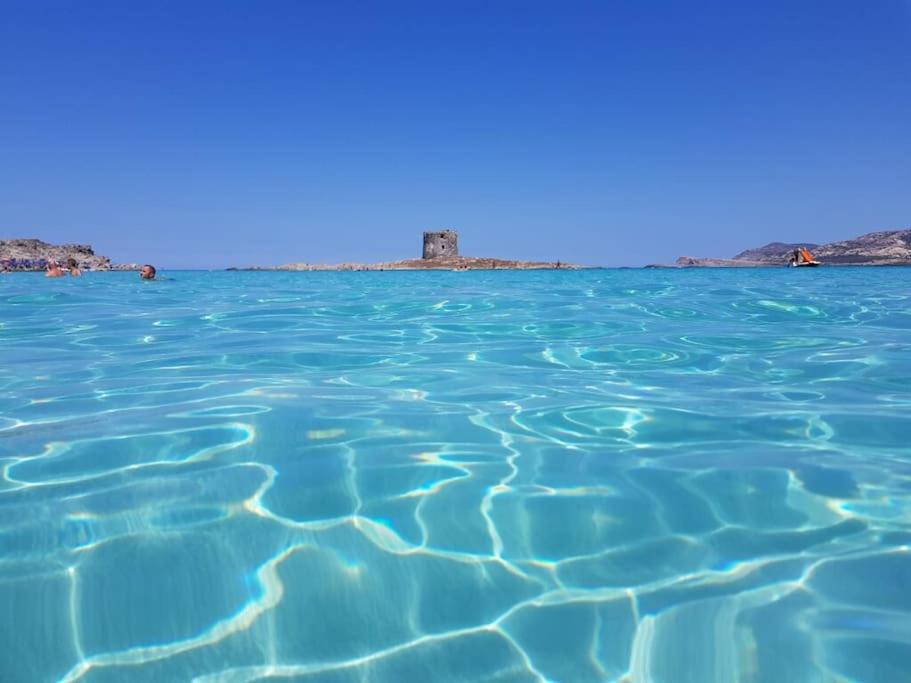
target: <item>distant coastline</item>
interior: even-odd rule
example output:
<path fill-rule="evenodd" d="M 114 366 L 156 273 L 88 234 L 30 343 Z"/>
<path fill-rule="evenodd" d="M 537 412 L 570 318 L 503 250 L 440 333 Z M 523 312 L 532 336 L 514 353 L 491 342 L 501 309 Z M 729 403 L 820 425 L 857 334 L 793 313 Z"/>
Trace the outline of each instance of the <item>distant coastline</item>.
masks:
<path fill-rule="evenodd" d="M 807 242 L 782 243 L 776 242 L 745 250 L 730 258 L 680 256 L 673 264 L 649 264 L 644 268 L 746 268 L 786 266 L 795 249 L 805 247 L 812 251 L 814 257 L 826 266 L 911 266 L 911 229 L 870 232 L 852 239 L 819 245 Z M 316 264 L 304 262 L 294 262 L 281 265 L 256 265 L 226 268 L 227 271 L 417 271 L 440 270 L 453 271 L 476 270 L 574 270 L 598 268 L 559 261 L 527 261 L 502 258 L 446 255 L 366 264 L 361 263 Z M 109 257 L 96 254 L 90 244 L 51 244 L 38 239 L 0 239 L 0 272 L 43 271 L 51 260 L 61 263 L 73 258 L 82 270 L 103 271 L 137 271 L 141 266 L 137 263 L 113 263 Z"/>
<path fill-rule="evenodd" d="M 788 259 L 795 249 L 802 247 L 808 248 L 823 265 L 838 266 L 900 266 L 911 265 L 911 229 L 869 232 L 853 239 L 829 243 L 821 245 L 805 242 L 788 243 L 776 242 L 744 251 L 731 258 L 717 258 L 681 256 L 672 264 L 652 264 L 645 267 L 656 268 L 727 267 L 767 267 L 788 265 Z"/>

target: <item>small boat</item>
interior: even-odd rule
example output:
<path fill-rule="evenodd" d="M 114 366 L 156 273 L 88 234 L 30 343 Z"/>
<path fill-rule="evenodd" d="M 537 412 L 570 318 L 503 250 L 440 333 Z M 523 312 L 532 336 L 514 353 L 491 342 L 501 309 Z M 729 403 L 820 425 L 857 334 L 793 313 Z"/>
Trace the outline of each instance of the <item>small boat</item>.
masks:
<path fill-rule="evenodd" d="M 804 246 L 798 249 L 795 249 L 793 254 L 789 261 L 791 267 L 817 267 L 821 265 L 819 261 L 815 260 L 810 253 Z"/>

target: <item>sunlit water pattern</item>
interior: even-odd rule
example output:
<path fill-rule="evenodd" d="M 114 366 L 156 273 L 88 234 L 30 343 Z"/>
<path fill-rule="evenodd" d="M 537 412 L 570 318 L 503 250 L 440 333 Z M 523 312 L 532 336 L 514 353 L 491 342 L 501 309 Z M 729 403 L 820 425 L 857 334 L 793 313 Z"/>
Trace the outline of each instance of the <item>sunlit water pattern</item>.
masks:
<path fill-rule="evenodd" d="M 134 274 L 96 274 L 51 281 L 37 275 L 0 276 L 0 681 L 248 681 L 272 679 L 329 682 L 475 681 L 666 682 L 908 681 L 911 664 L 911 269 L 405 273 L 175 273 L 169 281 L 142 284 Z"/>

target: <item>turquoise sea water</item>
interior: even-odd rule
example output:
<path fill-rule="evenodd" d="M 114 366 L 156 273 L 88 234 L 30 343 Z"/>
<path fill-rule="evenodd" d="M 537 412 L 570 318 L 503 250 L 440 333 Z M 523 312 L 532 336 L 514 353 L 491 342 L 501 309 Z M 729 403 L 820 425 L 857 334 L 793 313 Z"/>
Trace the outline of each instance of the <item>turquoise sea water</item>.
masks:
<path fill-rule="evenodd" d="M 171 281 L 141 283 L 134 274 L 102 273 L 52 281 L 35 274 L 0 278 L 0 681 L 245 681 L 273 679 L 328 682 L 475 681 L 773 682 L 910 680 L 911 658 L 911 269 L 779 270 L 404 273 L 174 273 Z"/>

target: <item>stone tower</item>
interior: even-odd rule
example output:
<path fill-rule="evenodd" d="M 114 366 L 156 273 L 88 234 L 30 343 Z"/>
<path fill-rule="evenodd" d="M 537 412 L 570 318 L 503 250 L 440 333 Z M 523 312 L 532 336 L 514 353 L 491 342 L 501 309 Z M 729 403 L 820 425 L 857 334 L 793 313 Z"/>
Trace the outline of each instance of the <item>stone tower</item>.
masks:
<path fill-rule="evenodd" d="M 427 259 L 458 256 L 458 233 L 453 230 L 448 229 L 438 232 L 423 232 L 423 258 Z"/>

